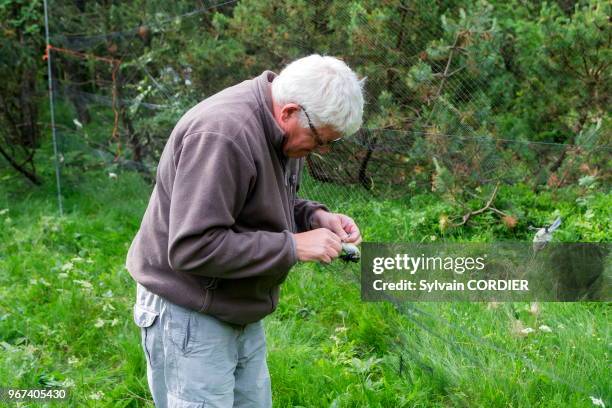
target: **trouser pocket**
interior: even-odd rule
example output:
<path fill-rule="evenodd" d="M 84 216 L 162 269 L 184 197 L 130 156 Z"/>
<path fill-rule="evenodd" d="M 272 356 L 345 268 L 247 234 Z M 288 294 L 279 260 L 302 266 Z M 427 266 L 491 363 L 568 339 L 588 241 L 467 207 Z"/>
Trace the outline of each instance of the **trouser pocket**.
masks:
<path fill-rule="evenodd" d="M 135 304 L 133 314 L 134 322 L 141 330 L 142 345 L 148 362 L 152 367 L 156 367 L 163 363 L 163 349 L 158 347 L 159 342 L 157 338 L 160 334 L 158 329 L 159 323 L 159 313 L 157 312 L 146 309 L 139 304 Z"/>
<path fill-rule="evenodd" d="M 167 334 L 174 345 L 183 355 L 189 352 L 192 338 L 197 330 L 197 322 L 193 315 L 197 312 L 169 302 L 165 302 L 166 310 L 165 330 L 167 330 Z"/>

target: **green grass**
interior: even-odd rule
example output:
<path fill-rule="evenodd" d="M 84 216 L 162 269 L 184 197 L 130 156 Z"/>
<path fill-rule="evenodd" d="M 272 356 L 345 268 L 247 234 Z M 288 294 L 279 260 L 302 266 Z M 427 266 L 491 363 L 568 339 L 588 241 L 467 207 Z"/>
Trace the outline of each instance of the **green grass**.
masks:
<path fill-rule="evenodd" d="M 402 311 L 387 303 L 365 303 L 360 300 L 357 266 L 338 263 L 328 267 L 310 264 L 296 266 L 283 286 L 279 310 L 265 320 L 275 407 L 592 407 L 590 396 L 603 398 L 607 406 L 612 404 L 609 363 L 610 337 L 609 303 L 545 303 L 538 314 L 530 313 L 528 304 L 437 303 L 406 304 Z M 137 229 L 152 189 L 136 173 L 122 172 L 113 180 L 103 170 L 64 175 L 65 217 L 58 218 L 52 177 L 42 188 L 31 187 L 5 170 L 0 172 L 0 357 L 0 386 L 29 388 L 62 384 L 71 390 L 70 406 L 151 406 L 139 333 L 130 316 L 136 286 L 123 266 L 128 246 Z M 314 198 L 326 199 L 333 209 L 345 211 L 357 220 L 367 241 L 480 241 L 528 239 L 528 224 L 541 225 L 557 214 L 565 216 L 562 240 L 603 241 L 609 237 L 611 214 L 610 195 L 588 190 L 533 193 L 520 185 L 501 189 L 497 205 L 520 218 L 517 227 L 508 230 L 494 215 L 484 214 L 461 230 L 441 230 L 440 216 L 458 216 L 448 204 L 425 192 L 399 201 L 368 201 L 348 198 L 358 196 L 349 188 L 317 189 L 309 180 L 305 185 Z M 518 319 L 536 331 L 526 336 L 513 335 L 512 323 Z M 537 329 L 542 324 L 551 327 L 551 334 Z"/>

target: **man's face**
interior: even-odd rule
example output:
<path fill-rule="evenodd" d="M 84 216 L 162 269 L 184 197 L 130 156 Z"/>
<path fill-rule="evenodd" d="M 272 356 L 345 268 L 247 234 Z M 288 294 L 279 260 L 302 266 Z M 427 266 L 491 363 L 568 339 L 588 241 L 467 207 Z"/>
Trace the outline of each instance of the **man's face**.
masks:
<path fill-rule="evenodd" d="M 284 106 L 280 109 L 280 118 L 279 124 L 285 132 L 285 139 L 283 143 L 283 152 L 287 157 L 296 158 L 304 157 L 315 150 L 320 153 L 327 153 L 329 149 L 328 143 L 335 140 L 339 139 L 342 135 L 329 126 L 324 126 L 313 129 L 309 127 L 304 128 L 300 125 L 299 120 L 300 112 L 302 109 L 299 105 L 291 103 Z"/>

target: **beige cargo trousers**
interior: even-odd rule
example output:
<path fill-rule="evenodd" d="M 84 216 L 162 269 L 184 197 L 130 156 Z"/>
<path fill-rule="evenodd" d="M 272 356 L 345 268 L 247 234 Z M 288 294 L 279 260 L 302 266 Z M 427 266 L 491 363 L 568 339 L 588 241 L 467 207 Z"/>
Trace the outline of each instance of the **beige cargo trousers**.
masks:
<path fill-rule="evenodd" d="M 266 408 L 272 406 L 270 377 L 266 361 L 266 347 L 264 329 L 261 321 L 243 326 L 229 324 L 207 315 L 176 305 L 149 291 L 138 283 L 134 311 L 134 321 L 141 331 L 141 341 L 147 364 L 147 381 L 157 408 L 220 408 L 241 407 Z"/>

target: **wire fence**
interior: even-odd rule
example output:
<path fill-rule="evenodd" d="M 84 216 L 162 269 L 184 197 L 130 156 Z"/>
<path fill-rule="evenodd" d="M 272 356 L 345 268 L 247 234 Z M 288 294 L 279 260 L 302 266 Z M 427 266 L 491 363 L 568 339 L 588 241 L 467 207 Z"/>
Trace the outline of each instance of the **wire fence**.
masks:
<path fill-rule="evenodd" d="M 612 146 L 602 140 L 601 123 L 582 129 L 576 145 L 526 140 L 489 132 L 487 127 L 478 127 L 464 113 L 481 110 L 480 101 L 487 98 L 482 89 L 484 79 L 461 75 L 468 70 L 457 55 L 457 44 L 460 39 L 457 35 L 449 46 L 446 58 L 429 64 L 433 74 L 426 77 L 414 90 L 402 87 L 393 90 L 397 96 L 415 103 L 402 109 L 410 110 L 421 104 L 427 107 L 418 111 L 412 119 L 385 127 L 367 126 L 355 135 L 334 145 L 328 154 L 313 153 L 306 158 L 306 173 L 299 192 L 301 196 L 343 208 L 356 202 L 365 204 L 374 199 L 401 199 L 417 192 L 427 191 L 442 194 L 465 194 L 478 195 L 479 187 L 521 183 L 545 185 L 554 188 L 564 185 L 568 180 L 590 174 L 593 161 L 609 159 Z M 150 159 L 140 159 L 128 153 L 134 118 L 140 114 L 146 120 L 164 112 L 169 125 L 176 121 L 192 95 L 176 93 L 165 84 L 176 82 L 188 83 L 190 75 L 165 68 L 152 71 L 143 61 L 126 61 L 93 53 L 111 41 L 141 35 L 143 25 L 160 32 L 177 29 L 171 23 L 177 19 L 194 17 L 233 7 L 237 1 L 224 1 L 177 15 L 151 20 L 126 30 L 87 35 L 66 32 L 51 33 L 47 49 L 50 60 L 49 77 L 54 93 L 50 98 L 52 114 L 59 105 L 65 117 L 67 110 L 74 120 L 51 125 L 57 135 L 57 172 L 58 196 L 61 201 L 61 169 L 70 166 L 87 166 L 86 159 L 98 164 L 134 169 L 153 177 L 156 159 L 162 146 L 154 140 L 145 140 L 143 148 L 151 155 Z M 551 366 L 544 367 L 522 353 L 509 350 L 444 318 L 432 315 L 416 304 L 399 303 L 389 299 L 414 328 L 447 344 L 456 354 L 464 357 L 475 370 L 491 370 L 476 346 L 489 350 L 513 361 L 520 361 L 532 370 L 573 391 L 588 395 L 593 393 L 556 374 Z M 404 43 L 405 51 L 389 62 L 388 46 L 366 17 L 347 10 L 342 18 L 353 21 L 356 28 L 353 34 L 366 48 L 354 60 L 353 68 L 360 70 L 359 60 L 393 69 L 418 64 L 430 40 L 441 36 L 441 31 L 423 29 L 423 40 Z M 416 364 L 426 371 L 434 369 L 420 359 L 400 329 L 401 342 L 397 349 L 396 370 L 403 376 L 409 364 Z M 373 77 L 368 84 L 367 93 L 368 115 L 364 122 L 381 112 L 376 107 L 385 93 L 385 78 Z M 289 38 L 279 46 L 294 49 L 303 55 L 311 52 L 310 45 L 298 38 Z M 352 283 L 358 282 L 352 270 L 341 270 L 340 277 Z M 147 82 L 154 91 L 149 92 L 135 91 Z M 87 75 L 70 75 L 80 71 L 74 67 L 87 67 Z M 121 64 L 130 64 L 130 69 L 120 73 Z M 450 101 L 443 96 L 452 93 L 456 101 Z M 463 346 L 467 340 L 474 346 L 468 348 Z M 400 32 L 401 26 L 391 27 Z"/>
<path fill-rule="evenodd" d="M 591 127 L 583 130 L 584 137 L 580 145 L 534 141 L 494 134 L 486 128 L 475 128 L 466 117 L 466 112 L 478 112 L 480 101 L 487 98 L 483 91 L 485 78 L 462 74 L 468 70 L 463 62 L 458 58 L 457 34 L 448 48 L 446 60 L 428 62 L 434 74 L 425 77 L 417 87 L 432 94 L 420 100 L 413 90 L 403 87 L 392 89 L 397 98 L 413 101 L 407 110 L 420 105 L 427 106 L 412 121 L 399 123 L 389 128 L 376 128 L 369 124 L 371 117 L 379 114 L 376 107 L 387 86 L 381 78 L 369 78 L 366 98 L 370 107 L 365 119 L 368 125 L 357 134 L 339 144 L 327 155 L 312 154 L 307 161 L 308 175 L 322 187 L 311 183 L 301 189 L 302 195 L 320 199 L 338 198 L 338 186 L 356 187 L 342 199 L 366 200 L 373 195 L 396 198 L 420 191 L 435 191 L 446 192 L 461 189 L 473 194 L 479 186 L 501 183 L 509 185 L 521 182 L 543 184 L 555 188 L 590 172 L 589 164 L 610 154 L 612 146 L 601 140 L 603 132 L 599 128 Z M 114 150 L 114 161 L 130 163 L 131 157 L 121 154 L 122 145 L 128 143 L 134 120 L 130 112 L 151 117 L 162 111 L 174 112 L 174 121 L 181 115 L 176 102 L 183 97 L 162 85 L 170 76 L 175 81 L 189 81 L 189 76 L 167 67 L 166 71 L 152 73 L 145 62 L 128 62 L 131 68 L 117 78 L 119 67 L 127 61 L 86 52 L 110 41 L 137 37 L 142 26 L 160 31 L 177 29 L 171 22 L 204 14 L 235 5 L 236 1 L 225 1 L 174 16 L 155 19 L 126 30 L 90 35 L 55 34 L 50 37 L 61 46 L 50 44 L 47 52 L 55 54 L 55 72 L 65 74 L 54 76 L 56 96 L 66 106 L 74 106 L 75 116 L 85 118 L 100 107 L 105 115 L 97 115 L 95 123 L 112 128 L 108 143 L 98 139 L 96 149 L 106 145 L 107 150 Z M 389 44 L 380 42 L 377 29 L 372 27 L 366 16 L 346 10 L 340 20 L 356 20 L 354 34 L 365 48 L 359 58 L 367 58 L 368 64 L 393 69 L 418 64 L 431 39 L 443 34 L 425 25 L 422 34 L 423 40 L 405 42 L 402 46 L 405 52 L 399 53 L 391 65 L 385 50 Z M 67 150 L 71 144 L 83 150 L 83 134 L 76 123 L 73 133 L 65 128 L 61 133 L 61 145 Z M 310 45 L 298 37 L 286 38 L 280 47 L 309 53 Z M 156 90 L 153 102 L 136 91 L 144 79 Z M 70 74 L 76 65 L 87 65 L 90 75 L 81 78 Z M 146 169 L 154 168 L 154 159 L 147 165 L 138 157 L 131 166 Z M 445 94 L 453 94 L 455 102 L 444 98 Z M 391 30 L 400 31 L 402 26 L 391 26 Z M 182 101 L 191 96 L 186 93 Z"/>
<path fill-rule="evenodd" d="M 578 394 L 589 395 L 597 394 L 599 390 L 587 390 L 576 382 L 574 378 L 565 378 L 555 373 L 554 361 L 547 364 L 537 363 L 524 353 L 513 351 L 498 342 L 491 340 L 482 334 L 476 334 L 461 324 L 455 323 L 446 318 L 427 311 L 417 303 L 398 301 L 395 297 L 382 293 L 385 301 L 393 304 L 395 310 L 403 316 L 413 327 L 429 337 L 442 343 L 458 356 L 466 359 L 465 369 L 477 372 L 486 372 L 497 375 L 504 374 L 494 370 L 488 363 L 487 358 L 483 352 L 485 350 L 493 352 L 501 358 L 506 358 L 513 363 L 519 362 L 524 364 L 528 369 L 549 379 L 553 382 L 564 386 L 569 390 Z M 402 330 L 394 332 L 400 338 L 396 362 L 388 363 L 397 370 L 398 375 L 403 376 L 409 366 L 416 366 L 430 375 L 437 369 L 442 368 L 428 365 Z M 342 266 L 332 268 L 339 279 L 352 282 L 356 285 L 360 285 L 360 276 Z M 503 321 L 507 319 L 516 322 L 514 315 L 516 311 L 514 304 L 507 304 Z"/>

